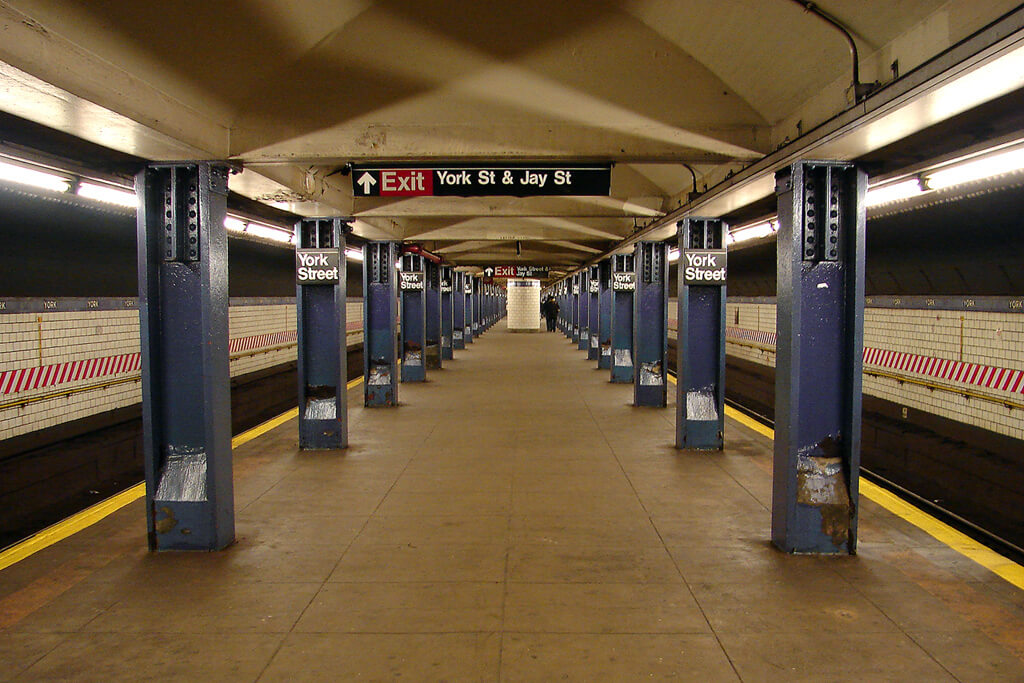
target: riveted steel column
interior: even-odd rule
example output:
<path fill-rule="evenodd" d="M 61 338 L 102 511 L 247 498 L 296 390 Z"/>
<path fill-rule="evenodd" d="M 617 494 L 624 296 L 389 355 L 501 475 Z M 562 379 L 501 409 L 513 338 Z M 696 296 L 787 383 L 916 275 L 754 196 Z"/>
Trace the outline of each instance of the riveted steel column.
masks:
<path fill-rule="evenodd" d="M 340 449 L 348 446 L 347 425 L 346 261 L 345 254 L 345 233 L 348 223 L 340 218 L 310 218 L 296 222 L 297 318 L 298 420 L 300 449 Z"/>
<path fill-rule="evenodd" d="M 600 357 L 600 296 L 600 265 L 593 265 L 588 268 L 588 337 L 587 356 L 588 360 L 599 361 Z"/>
<path fill-rule="evenodd" d="M 634 387 L 634 404 L 638 406 L 664 407 L 667 402 L 666 369 L 667 349 L 667 314 L 668 284 L 667 245 L 659 242 L 638 242 L 635 247 L 634 255 L 636 279 L 633 322 Z"/>
<path fill-rule="evenodd" d="M 423 256 L 413 253 L 404 253 L 401 259 L 401 279 L 400 290 L 401 304 L 400 347 L 402 356 L 401 375 L 401 382 L 426 382 L 425 350 L 426 344 L 426 275 Z"/>
<path fill-rule="evenodd" d="M 449 286 L 451 290 L 452 314 L 452 326 L 451 330 L 452 350 L 458 350 L 465 349 L 466 345 L 465 332 L 465 314 L 466 298 L 464 292 L 464 273 L 451 270 Z"/>
<path fill-rule="evenodd" d="M 398 242 L 368 242 L 363 249 L 363 321 L 364 405 L 368 407 L 393 406 L 398 405 L 398 355 L 397 351 L 398 287 L 399 279 L 395 264 L 398 258 Z"/>
<path fill-rule="evenodd" d="M 598 306 L 599 312 L 599 318 L 598 335 L 599 347 L 598 368 L 603 369 L 610 369 L 612 358 L 612 324 L 611 317 L 613 294 L 611 287 L 611 259 L 606 259 L 599 264 L 599 302 Z"/>
<path fill-rule="evenodd" d="M 482 278 L 473 277 L 472 310 L 472 328 L 474 337 L 479 337 L 483 332 L 481 321 L 481 315 L 482 291 L 483 285 Z"/>
<path fill-rule="evenodd" d="M 583 351 L 587 351 L 589 347 L 590 325 L 590 300 L 591 296 L 589 282 L 589 273 L 588 269 L 584 269 L 579 275 L 578 316 L 579 333 L 577 341 L 577 349 Z"/>
<path fill-rule="evenodd" d="M 555 286 L 558 294 L 558 328 L 563 335 L 567 335 L 568 325 L 568 312 L 569 308 L 568 299 L 565 295 L 567 288 L 564 280 Z"/>
<path fill-rule="evenodd" d="M 572 275 L 570 298 L 571 317 L 570 321 L 572 334 L 571 337 L 572 342 L 578 344 L 580 339 L 580 319 L 579 315 L 580 311 L 581 277 L 580 272 Z"/>
<path fill-rule="evenodd" d="M 425 316 L 425 329 L 426 345 L 424 349 L 424 361 L 426 369 L 442 369 L 442 315 L 441 292 L 441 266 L 424 258 L 425 280 L 424 300 Z"/>
<path fill-rule="evenodd" d="M 473 295 L 474 287 L 473 282 L 474 278 L 471 273 L 467 272 L 463 274 L 464 300 L 465 298 L 464 337 L 466 344 L 474 342 L 474 334 L 473 323 L 474 315 L 473 311 L 474 303 Z"/>
<path fill-rule="evenodd" d="M 725 326 L 726 304 L 726 224 L 719 219 L 687 218 L 678 223 L 678 300 L 676 365 L 677 371 L 676 406 L 676 448 L 722 450 L 724 445 Z"/>
<path fill-rule="evenodd" d="M 779 218 L 778 249 L 776 402 L 772 520 L 772 542 L 784 551 L 804 553 L 856 553 L 861 425 L 865 213 L 866 173 L 847 163 L 804 161 L 776 173 Z"/>
<path fill-rule="evenodd" d="M 633 352 L 633 311 L 636 286 L 636 277 L 633 254 L 612 255 L 612 281 L 611 336 L 612 350 L 611 383 L 632 383 L 634 379 Z"/>
<path fill-rule="evenodd" d="M 135 184 L 139 202 L 137 239 L 142 375 L 142 406 L 148 537 L 150 550 L 218 550 L 234 541 L 230 383 L 228 341 L 228 249 L 224 223 L 228 185 L 228 166 L 204 162 L 150 166 L 136 175 Z"/>

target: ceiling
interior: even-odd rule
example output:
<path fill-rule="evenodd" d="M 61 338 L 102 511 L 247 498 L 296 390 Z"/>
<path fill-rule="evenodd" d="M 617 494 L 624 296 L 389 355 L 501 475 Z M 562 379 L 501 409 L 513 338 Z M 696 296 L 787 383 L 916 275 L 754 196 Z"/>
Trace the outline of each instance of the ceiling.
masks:
<path fill-rule="evenodd" d="M 147 160 L 228 159 L 244 165 L 244 172 L 231 178 L 231 190 L 300 215 L 351 215 L 355 233 L 365 238 L 414 240 L 463 266 L 505 262 L 572 268 L 608 250 L 689 201 L 692 189 L 712 188 L 853 106 L 850 52 L 842 34 L 793 0 L 564 0 L 549 2 L 309 0 L 146 3 L 113 0 L 72 3 L 32 0 L 0 0 L 0 110 Z M 815 3 L 848 29 L 859 50 L 861 81 L 885 84 L 916 68 L 1017 6 L 1016 0 L 828 0 Z M 612 163 L 609 197 L 455 197 L 355 198 L 347 163 Z"/>

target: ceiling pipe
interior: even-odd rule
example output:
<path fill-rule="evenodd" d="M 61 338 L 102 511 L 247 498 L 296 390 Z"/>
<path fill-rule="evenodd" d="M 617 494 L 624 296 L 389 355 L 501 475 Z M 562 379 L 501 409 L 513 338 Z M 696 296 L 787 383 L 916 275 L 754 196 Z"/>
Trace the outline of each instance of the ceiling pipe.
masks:
<path fill-rule="evenodd" d="M 845 26 L 814 3 L 806 0 L 790 0 L 803 8 L 805 12 L 813 14 L 821 19 L 842 34 L 848 44 L 852 61 L 852 86 L 855 102 L 858 102 L 868 95 L 874 88 L 874 84 L 865 84 L 860 82 L 859 63 L 859 53 L 853 36 Z"/>
<path fill-rule="evenodd" d="M 692 190 L 688 196 L 688 201 L 692 201 L 698 197 L 701 194 L 698 189 L 696 173 L 692 166 L 686 163 L 680 164 L 689 171 L 692 177 Z"/>
<path fill-rule="evenodd" d="M 442 258 L 424 249 L 419 244 L 403 244 L 401 250 L 401 254 L 410 253 L 417 254 L 434 263 L 440 265 L 443 263 Z"/>

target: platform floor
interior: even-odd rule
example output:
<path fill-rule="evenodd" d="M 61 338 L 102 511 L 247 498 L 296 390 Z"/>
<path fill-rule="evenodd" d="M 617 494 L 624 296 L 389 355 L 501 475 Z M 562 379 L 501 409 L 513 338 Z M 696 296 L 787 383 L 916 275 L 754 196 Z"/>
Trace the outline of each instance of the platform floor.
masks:
<path fill-rule="evenodd" d="M 769 546 L 770 441 L 738 424 L 728 423 L 726 453 L 679 453 L 672 447 L 674 411 L 631 407 L 631 386 L 614 385 L 560 334 L 509 334 L 499 324 L 422 385 L 402 385 L 400 409 L 351 409 L 351 448 L 345 453 L 299 453 L 294 420 L 235 451 L 237 544 L 214 554 L 149 554 L 141 500 L 79 534 L 0 572 L 0 680 L 347 681 L 351 680 L 626 681 L 670 678 L 687 681 L 1024 681 L 1024 593 L 868 501 L 862 501 L 860 556 L 828 558 L 786 556 Z M 361 404 L 361 386 L 350 393 L 352 406 Z"/>

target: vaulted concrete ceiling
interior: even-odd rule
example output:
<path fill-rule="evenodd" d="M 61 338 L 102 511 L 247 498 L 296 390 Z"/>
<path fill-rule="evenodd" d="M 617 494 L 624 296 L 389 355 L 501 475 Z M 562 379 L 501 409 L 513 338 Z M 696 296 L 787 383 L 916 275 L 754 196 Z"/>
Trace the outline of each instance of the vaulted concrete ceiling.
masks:
<path fill-rule="evenodd" d="M 113 0 L 73 3 L 32 0 L 0 0 L 0 109 L 149 159 L 224 158 L 244 164 L 245 172 L 232 178 L 232 189 L 303 215 L 353 215 L 357 235 L 419 241 L 459 263 L 518 262 L 557 265 L 579 264 L 683 203 L 694 186 L 711 185 L 850 106 L 851 59 L 842 35 L 792 0 L 521 0 L 517 2 L 380 0 L 271 0 L 147 3 Z M 407 162 L 605 162 L 614 164 L 610 197 L 354 198 L 346 163 Z M 861 81 L 885 81 L 922 63 L 1015 6 L 1016 0 L 831 0 L 815 3 L 848 27 L 861 51 Z"/>

